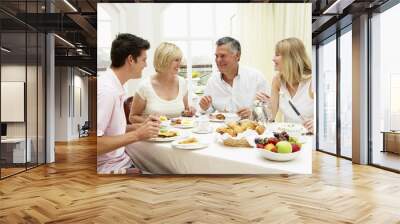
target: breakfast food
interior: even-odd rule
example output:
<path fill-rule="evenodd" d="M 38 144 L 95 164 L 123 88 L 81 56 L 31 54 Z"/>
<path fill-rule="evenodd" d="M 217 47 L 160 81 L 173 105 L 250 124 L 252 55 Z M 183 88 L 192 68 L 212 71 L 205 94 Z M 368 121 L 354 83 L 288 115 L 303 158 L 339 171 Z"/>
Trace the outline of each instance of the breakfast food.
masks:
<path fill-rule="evenodd" d="M 210 114 L 209 116 L 211 120 L 218 121 L 224 121 L 226 118 L 224 114 L 220 113 L 213 113 L 215 114 Z"/>
<path fill-rule="evenodd" d="M 174 126 L 184 126 L 188 127 L 193 126 L 193 121 L 189 119 L 185 119 L 175 118 L 171 120 L 171 125 Z"/>
<path fill-rule="evenodd" d="M 158 137 L 163 138 L 168 138 L 177 136 L 178 134 L 177 132 L 172 130 L 160 129 L 159 134 L 158 132 Z"/>
<path fill-rule="evenodd" d="M 182 120 L 178 118 L 173 119 L 171 121 L 171 125 L 180 125 L 182 122 Z"/>
<path fill-rule="evenodd" d="M 159 119 L 161 121 L 167 121 L 168 120 L 166 116 L 160 116 Z"/>
<path fill-rule="evenodd" d="M 194 137 L 190 137 L 188 138 L 183 140 L 177 143 L 180 144 L 194 144 L 198 143 L 198 140 Z"/>
<path fill-rule="evenodd" d="M 265 132 L 265 126 L 254 121 L 253 121 L 246 119 L 244 120 L 243 120 L 235 122 L 230 122 L 225 126 L 217 128 L 217 130 L 216 131 L 221 134 L 227 133 L 228 134 L 233 137 L 236 137 L 238 134 L 243 132 L 249 129 L 254 130 L 260 135 Z"/>
<path fill-rule="evenodd" d="M 194 113 L 193 112 L 188 110 L 185 110 L 181 112 L 181 115 L 184 117 L 193 117 L 194 115 Z"/>
<path fill-rule="evenodd" d="M 216 114 L 215 117 L 216 119 L 221 120 L 225 120 L 225 116 L 222 114 Z"/>
<path fill-rule="evenodd" d="M 223 141 L 223 143 L 224 145 L 232 147 L 251 147 L 251 146 L 245 138 L 236 139 L 230 138 L 229 138 Z"/>
<path fill-rule="evenodd" d="M 257 122 L 246 119 L 245 120 L 237 121 L 233 121 L 228 123 L 224 126 L 217 128 L 217 133 L 224 135 L 225 133 L 229 135 L 231 137 L 226 138 L 223 140 L 223 144 L 227 146 L 238 147 L 252 147 L 249 143 L 246 138 L 238 136 L 239 134 L 244 132 L 247 130 L 253 130 L 258 133 L 257 134 L 261 135 L 265 131 L 265 127 Z"/>
<path fill-rule="evenodd" d="M 282 132 L 275 132 L 273 137 L 265 138 L 257 138 L 255 139 L 256 147 L 259 148 L 263 149 L 276 153 L 292 153 L 300 151 L 301 149 L 302 144 L 298 141 L 298 139 L 292 136 L 290 136 L 284 131 Z"/>

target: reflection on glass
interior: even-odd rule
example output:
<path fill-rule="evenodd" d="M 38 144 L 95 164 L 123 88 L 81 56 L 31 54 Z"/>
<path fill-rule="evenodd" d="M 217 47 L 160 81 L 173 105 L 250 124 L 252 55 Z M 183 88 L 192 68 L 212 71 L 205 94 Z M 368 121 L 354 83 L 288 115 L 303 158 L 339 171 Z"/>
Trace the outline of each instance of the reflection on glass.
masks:
<path fill-rule="evenodd" d="M 387 135 L 390 139 L 385 140 L 382 132 L 387 132 L 400 129 L 400 112 L 399 108 L 400 82 L 400 64 L 398 60 L 398 52 L 400 52 L 400 46 L 398 42 L 400 34 L 394 27 L 398 27 L 398 21 L 400 21 L 400 5 L 397 5 L 382 13 L 375 15 L 372 19 L 372 53 L 372 78 L 371 82 L 372 94 L 372 100 L 371 104 L 372 112 L 372 163 L 378 165 L 397 170 L 400 170 L 400 138 L 400 133 Z M 393 148 L 389 147 L 393 142 L 397 146 Z"/>
<path fill-rule="evenodd" d="M 45 68 L 46 53 L 45 50 L 45 35 L 40 33 L 38 37 L 39 37 L 38 44 L 38 76 L 37 80 L 38 84 L 38 106 L 37 104 L 38 110 L 38 133 L 37 154 L 38 152 L 37 160 L 38 164 L 45 164 Z"/>
<path fill-rule="evenodd" d="M 31 161 L 31 151 L 26 146 L 26 121 L 23 113 L 25 108 L 24 102 L 25 100 L 26 78 L 26 33 L 2 33 L 1 38 L 2 47 L 6 47 L 9 51 L 1 51 L 1 92 L 2 101 L 1 108 L 1 122 L 7 126 L 7 131 L 6 138 L 1 140 L 2 178 L 25 170 L 25 163 Z M 6 96 L 10 99 L 12 96 L 12 100 L 6 100 Z"/>
<path fill-rule="evenodd" d="M 341 155 L 351 158 L 352 156 L 352 32 L 350 31 L 340 36 L 340 66 L 341 70 L 340 87 L 340 108 L 341 130 Z"/>
<path fill-rule="evenodd" d="M 319 78 L 318 85 L 319 97 L 318 101 L 319 111 L 319 128 L 318 139 L 319 149 L 325 151 L 332 153 L 336 153 L 336 41 L 335 39 L 323 45 L 320 45 L 318 49 L 319 53 Z"/>
<path fill-rule="evenodd" d="M 26 109 L 27 113 L 27 122 L 26 120 L 27 128 L 27 150 L 30 151 L 30 157 L 27 164 L 28 169 L 37 165 L 37 153 L 38 149 L 37 134 L 37 89 L 37 85 L 38 65 L 37 67 L 38 59 L 38 48 L 37 50 L 38 42 L 37 44 L 38 38 L 37 33 L 33 32 L 31 33 L 27 33 L 28 52 L 27 59 L 27 71 L 26 90 L 27 92 L 26 97 L 27 97 L 26 101 L 27 105 Z"/>

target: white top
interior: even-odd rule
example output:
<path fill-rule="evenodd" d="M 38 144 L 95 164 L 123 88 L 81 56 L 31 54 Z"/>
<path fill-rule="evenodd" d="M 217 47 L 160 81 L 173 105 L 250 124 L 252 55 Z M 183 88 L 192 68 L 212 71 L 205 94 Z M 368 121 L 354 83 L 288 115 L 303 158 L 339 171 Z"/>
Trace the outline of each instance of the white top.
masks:
<path fill-rule="evenodd" d="M 279 106 L 280 111 L 282 112 L 284 116 L 285 122 L 304 123 L 294 111 L 287 100 L 290 99 L 301 115 L 306 119 L 313 119 L 314 115 L 314 99 L 310 98 L 309 90 L 311 83 L 312 79 L 308 79 L 310 80 L 301 81 L 295 94 L 292 99 L 287 89 L 285 81 L 281 81 L 280 91 Z"/>
<path fill-rule="evenodd" d="M 267 82 L 262 73 L 254 69 L 249 68 L 239 65 L 238 75 L 234 78 L 232 86 L 231 86 L 226 82 L 222 79 L 222 74 L 219 72 L 212 74 L 208 81 L 204 91 L 204 96 L 212 96 L 212 103 L 214 108 L 219 111 L 224 111 L 236 113 L 239 108 L 246 107 L 248 108 L 252 106 L 257 92 L 261 91 L 265 92 L 270 95 L 270 86 Z M 211 107 L 207 110 L 212 112 L 213 108 Z"/>
<path fill-rule="evenodd" d="M 97 80 L 97 136 L 115 136 L 124 134 L 126 131 L 126 121 L 123 106 L 125 95 L 124 89 L 117 77 L 111 69 L 107 69 Z M 97 173 L 109 173 L 114 170 L 129 168 L 132 164 L 130 157 L 125 152 L 125 147 L 121 147 L 111 152 L 97 156 Z"/>
<path fill-rule="evenodd" d="M 187 92 L 187 83 L 185 79 L 179 76 L 178 75 L 179 85 L 179 90 L 178 94 L 176 98 L 172 100 L 165 100 L 158 96 L 153 87 L 151 82 L 151 78 L 147 78 L 140 83 L 138 89 L 136 93 L 144 100 L 146 101 L 146 105 L 143 114 L 146 115 L 154 114 L 167 116 L 168 118 L 177 117 L 181 116 L 181 112 L 185 110 L 183 99 Z"/>

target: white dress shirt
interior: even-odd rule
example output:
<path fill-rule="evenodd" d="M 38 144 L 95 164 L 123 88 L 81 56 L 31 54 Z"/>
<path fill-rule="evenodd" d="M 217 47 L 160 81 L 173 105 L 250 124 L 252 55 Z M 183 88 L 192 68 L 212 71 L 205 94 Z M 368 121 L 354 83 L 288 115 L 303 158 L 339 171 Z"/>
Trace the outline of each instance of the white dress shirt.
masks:
<path fill-rule="evenodd" d="M 212 106 L 206 111 L 211 113 L 214 109 L 221 112 L 225 111 L 234 113 L 238 111 L 238 109 L 245 107 L 247 108 L 251 108 L 257 92 L 261 91 L 265 92 L 270 96 L 270 86 L 267 82 L 262 73 L 254 69 L 249 68 L 239 65 L 238 74 L 234 79 L 232 86 L 223 80 L 222 75 L 220 72 L 213 73 L 209 79 L 205 88 L 204 92 L 204 96 L 212 96 Z M 200 111 L 205 112 L 201 108 Z"/>

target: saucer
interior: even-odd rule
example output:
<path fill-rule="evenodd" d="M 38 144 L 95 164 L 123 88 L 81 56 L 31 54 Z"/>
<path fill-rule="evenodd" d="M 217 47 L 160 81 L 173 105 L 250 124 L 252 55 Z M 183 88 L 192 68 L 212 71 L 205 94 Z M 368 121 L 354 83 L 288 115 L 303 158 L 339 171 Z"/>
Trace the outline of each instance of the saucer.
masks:
<path fill-rule="evenodd" d="M 198 128 L 194 128 L 192 131 L 193 133 L 200 134 L 208 134 L 213 132 L 213 128 L 211 126 L 207 129 L 209 130 L 198 130 Z"/>

